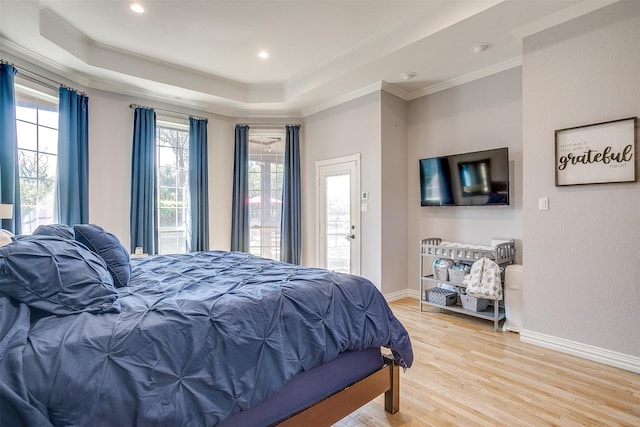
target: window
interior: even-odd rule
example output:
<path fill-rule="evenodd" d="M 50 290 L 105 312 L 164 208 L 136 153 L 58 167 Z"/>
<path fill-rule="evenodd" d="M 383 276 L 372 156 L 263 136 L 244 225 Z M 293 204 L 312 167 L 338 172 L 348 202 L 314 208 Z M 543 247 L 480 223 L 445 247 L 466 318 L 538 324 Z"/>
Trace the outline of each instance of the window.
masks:
<path fill-rule="evenodd" d="M 256 255 L 277 260 L 280 260 L 280 236 L 283 172 L 284 168 L 283 157 L 285 144 L 283 135 L 249 133 L 249 205 L 250 227 L 250 253 Z"/>
<path fill-rule="evenodd" d="M 54 206 L 55 184 L 57 169 L 58 121 L 58 103 L 57 98 L 16 84 L 16 116 L 18 147 L 18 154 L 22 227 L 22 234 L 31 234 L 39 225 L 54 223 Z"/>
<path fill-rule="evenodd" d="M 188 126 L 158 121 L 156 129 L 157 160 L 158 170 L 158 193 L 159 243 L 158 252 L 162 254 L 186 252 L 188 201 L 189 134 Z"/>

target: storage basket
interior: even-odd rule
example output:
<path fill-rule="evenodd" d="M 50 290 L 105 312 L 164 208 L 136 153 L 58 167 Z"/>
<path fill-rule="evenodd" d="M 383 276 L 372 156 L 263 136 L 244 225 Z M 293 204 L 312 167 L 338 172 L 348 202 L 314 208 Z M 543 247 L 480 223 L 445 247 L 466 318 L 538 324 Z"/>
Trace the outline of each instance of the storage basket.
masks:
<path fill-rule="evenodd" d="M 452 261 L 445 259 L 436 259 L 433 264 L 433 273 L 434 279 L 444 281 L 448 281 L 448 269 L 453 265 Z"/>
<path fill-rule="evenodd" d="M 457 301 L 457 292 L 446 289 L 439 288 L 430 288 L 426 289 L 425 294 L 426 299 L 429 303 L 447 306 L 455 305 Z"/>
<path fill-rule="evenodd" d="M 488 299 L 481 298 L 477 298 L 472 296 L 462 294 L 460 297 L 463 308 L 477 312 L 483 311 L 487 309 L 489 303 Z"/>
<path fill-rule="evenodd" d="M 444 267 L 434 267 L 434 279 L 443 281 L 447 281 L 448 279 L 448 269 L 445 265 Z"/>
<path fill-rule="evenodd" d="M 455 283 L 462 283 L 465 275 L 469 272 L 463 269 L 451 269 L 451 267 L 448 271 L 449 277 L 449 281 Z"/>

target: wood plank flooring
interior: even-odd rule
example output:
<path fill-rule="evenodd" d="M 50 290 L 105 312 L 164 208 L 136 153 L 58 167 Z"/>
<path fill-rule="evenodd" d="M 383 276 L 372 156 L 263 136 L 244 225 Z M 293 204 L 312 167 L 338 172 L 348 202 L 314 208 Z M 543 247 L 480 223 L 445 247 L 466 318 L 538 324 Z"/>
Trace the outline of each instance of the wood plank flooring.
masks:
<path fill-rule="evenodd" d="M 337 423 L 334 427 L 369 426 L 630 426 L 640 427 L 640 374 L 634 373 L 521 342 L 517 333 L 493 331 L 493 322 L 435 309 L 420 313 L 417 300 L 407 298 L 390 304 L 393 311 L 410 333 L 415 357 L 414 366 L 401 374 L 400 412 L 392 416 L 384 411 L 382 396 Z"/>

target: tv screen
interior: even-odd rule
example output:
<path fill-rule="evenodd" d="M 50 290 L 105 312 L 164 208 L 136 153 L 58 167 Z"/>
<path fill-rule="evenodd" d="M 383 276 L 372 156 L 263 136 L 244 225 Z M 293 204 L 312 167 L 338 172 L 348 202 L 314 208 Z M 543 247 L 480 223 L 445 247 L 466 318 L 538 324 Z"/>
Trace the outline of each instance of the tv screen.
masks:
<path fill-rule="evenodd" d="M 495 149 L 465 153 L 441 157 L 426 158 L 420 160 L 420 180 L 421 206 L 492 206 L 509 205 L 509 182 L 508 147 Z"/>

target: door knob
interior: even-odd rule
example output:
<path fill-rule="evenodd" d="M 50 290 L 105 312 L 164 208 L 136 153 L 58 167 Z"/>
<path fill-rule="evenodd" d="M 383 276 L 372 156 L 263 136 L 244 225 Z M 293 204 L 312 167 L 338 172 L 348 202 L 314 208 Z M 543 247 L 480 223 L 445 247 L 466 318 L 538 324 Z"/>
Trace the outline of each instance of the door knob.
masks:
<path fill-rule="evenodd" d="M 350 240 L 348 239 L 353 239 L 351 240 L 355 239 L 356 236 L 353 234 L 345 236 L 345 239 Z"/>

